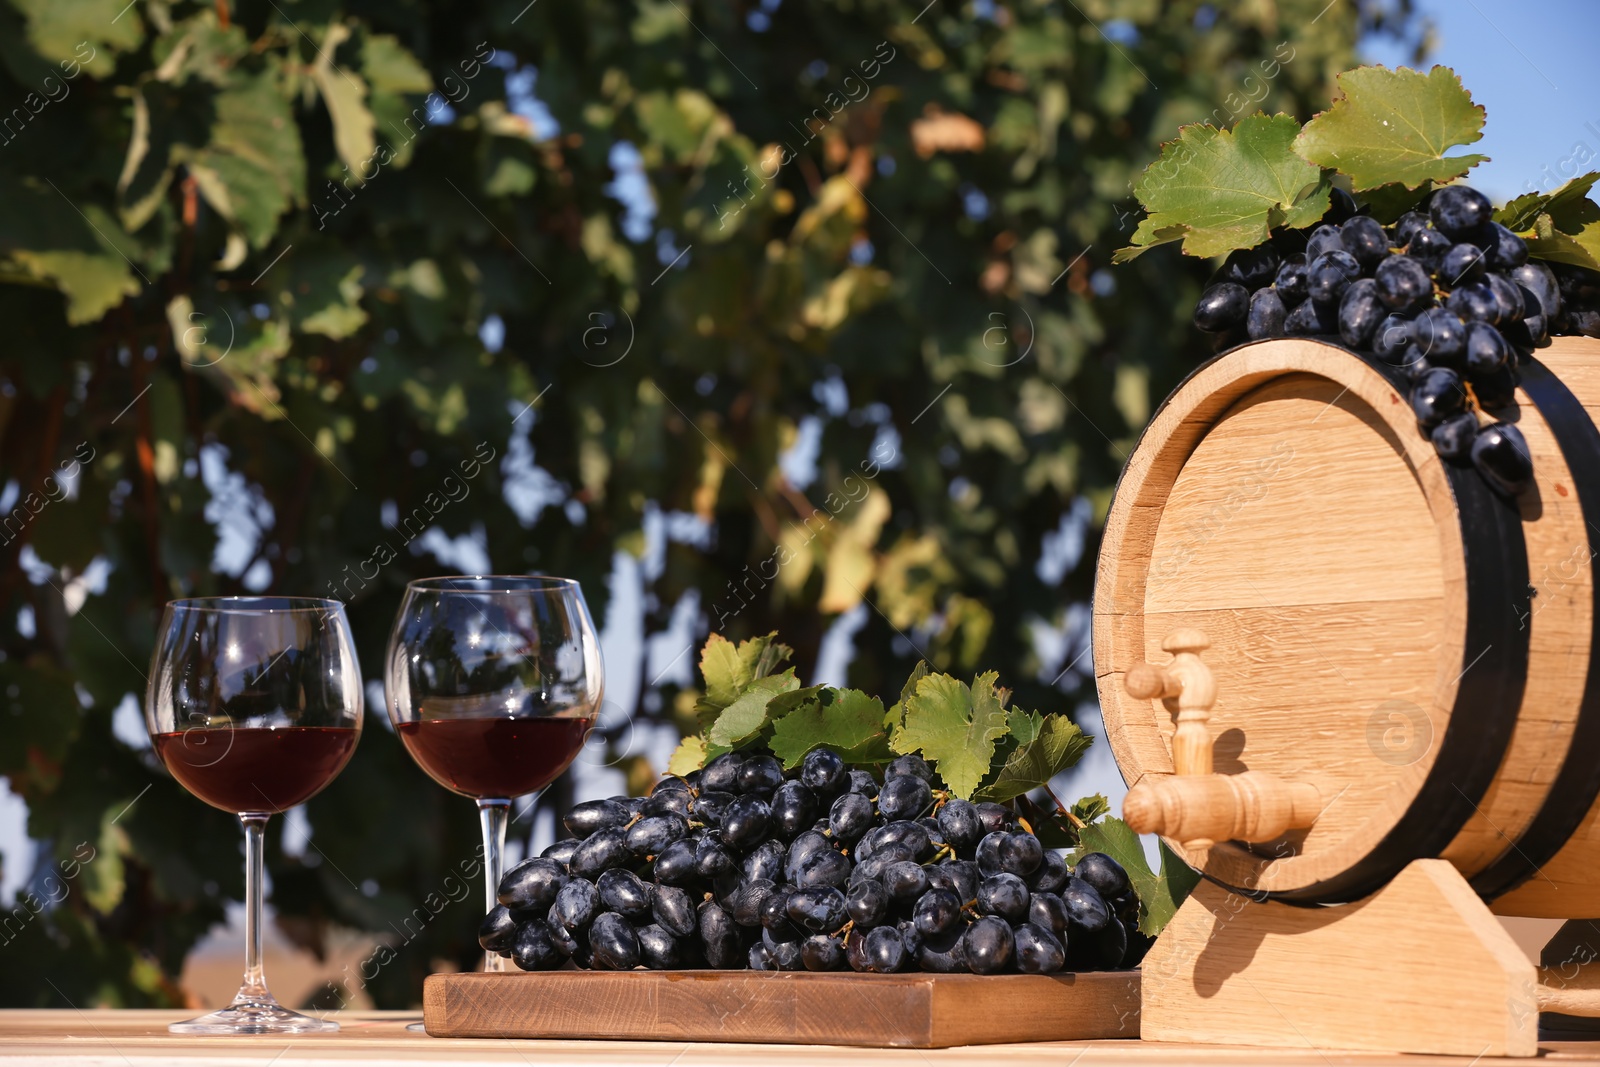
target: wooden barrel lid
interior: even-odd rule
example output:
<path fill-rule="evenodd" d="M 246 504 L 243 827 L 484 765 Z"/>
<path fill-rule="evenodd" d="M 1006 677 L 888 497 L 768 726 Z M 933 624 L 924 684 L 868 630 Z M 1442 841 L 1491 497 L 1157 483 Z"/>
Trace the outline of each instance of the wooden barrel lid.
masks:
<path fill-rule="evenodd" d="M 1255 847 L 1226 842 L 1186 859 L 1225 886 L 1308 903 L 1355 899 L 1376 889 L 1414 857 L 1437 855 L 1469 818 L 1491 782 L 1517 719 L 1527 661 L 1527 634 L 1517 634 L 1505 606 L 1526 595 L 1527 561 L 1518 516 L 1470 470 L 1443 465 L 1420 433 L 1393 371 L 1335 345 L 1297 338 L 1243 346 L 1199 368 L 1153 418 L 1121 478 L 1108 520 L 1097 576 L 1094 631 L 1096 670 L 1108 738 L 1127 781 L 1173 772 L 1169 746 L 1173 723 L 1160 704 L 1126 695 L 1123 674 L 1144 659 L 1162 663 L 1161 638 L 1179 626 L 1203 629 L 1213 642 L 1204 658 L 1217 677 L 1219 695 L 1210 722 L 1217 772 L 1262 771 L 1318 783 L 1326 804 L 1316 826 Z"/>

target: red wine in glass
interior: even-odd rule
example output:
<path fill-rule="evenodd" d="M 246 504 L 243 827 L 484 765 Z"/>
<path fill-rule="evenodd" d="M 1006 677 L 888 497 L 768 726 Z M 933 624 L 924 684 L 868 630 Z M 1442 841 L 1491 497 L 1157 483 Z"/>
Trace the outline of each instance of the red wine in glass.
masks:
<path fill-rule="evenodd" d="M 338 1023 L 285 1009 L 267 988 L 262 965 L 264 831 L 270 816 L 309 799 L 329 784 L 351 758 L 361 730 L 363 698 L 360 670 L 343 604 L 333 600 L 289 597 L 224 597 L 173 601 L 165 607 L 152 660 L 145 700 L 146 725 L 157 754 L 176 781 L 205 803 L 238 814 L 245 836 L 245 972 L 238 994 L 227 1007 L 196 1019 L 170 1024 L 172 1032 L 199 1034 L 263 1034 L 337 1031 Z"/>
<path fill-rule="evenodd" d="M 354 750 L 358 734 L 355 728 L 289 726 L 261 728 L 201 727 L 153 735 L 155 750 L 172 775 L 190 792 L 212 806 L 233 813 L 255 810 L 281 811 L 303 802 L 322 790 L 341 771 Z"/>
<path fill-rule="evenodd" d="M 425 719 L 401 723 L 397 728 L 404 745 L 418 765 L 439 784 L 452 791 L 475 799 L 522 796 L 545 787 L 567 769 L 582 747 L 593 724 L 593 717 L 509 718 L 473 718 Z"/>
<path fill-rule="evenodd" d="M 465 576 L 424 579 L 409 583 L 391 634 L 385 668 L 385 690 L 389 716 L 405 747 L 424 772 L 446 788 L 477 800 L 483 837 L 486 911 L 496 906 L 510 799 L 544 788 L 572 763 L 592 726 L 603 695 L 603 667 L 598 640 L 580 587 L 574 580 L 541 576 Z M 507 960 L 491 952 L 485 958 L 485 970 L 504 970 Z"/>

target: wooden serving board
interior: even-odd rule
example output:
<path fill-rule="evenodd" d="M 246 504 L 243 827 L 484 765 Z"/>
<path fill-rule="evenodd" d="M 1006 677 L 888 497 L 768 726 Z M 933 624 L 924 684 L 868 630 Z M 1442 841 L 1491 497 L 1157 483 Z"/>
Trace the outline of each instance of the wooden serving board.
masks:
<path fill-rule="evenodd" d="M 436 974 L 424 985 L 424 1021 L 428 1034 L 438 1037 L 655 1040 L 813 1044 L 895 1048 L 939 1048 L 960 1045 L 1139 1037 L 1140 981 L 1138 971 L 996 976 L 913 974 L 878 975 L 843 972 L 657 971 L 610 972 L 569 970 L 552 972 Z"/>

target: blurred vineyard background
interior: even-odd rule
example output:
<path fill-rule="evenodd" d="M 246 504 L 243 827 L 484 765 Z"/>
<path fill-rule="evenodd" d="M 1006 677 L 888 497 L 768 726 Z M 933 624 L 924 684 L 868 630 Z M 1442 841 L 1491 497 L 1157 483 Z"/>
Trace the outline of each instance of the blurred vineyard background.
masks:
<path fill-rule="evenodd" d="M 1208 266 L 1161 253 L 1109 270 L 1136 222 L 1129 184 L 1181 122 L 1226 122 L 1258 108 L 1310 117 L 1366 39 L 1408 56 L 1425 45 L 1425 27 L 1405 3 L 1263 0 L 1228 5 L 1150 0 L 768 0 L 408 4 L 13 0 L 0 6 L 0 619 L 0 772 L 26 806 L 29 847 L 5 852 L 6 876 L 53 905 L 0 915 L 0 1004 L 157 1005 L 184 1002 L 184 958 L 243 893 L 237 822 L 182 793 L 151 756 L 139 712 L 158 608 L 169 597 L 267 590 L 347 599 L 369 683 L 367 730 L 349 770 L 291 820 L 274 820 L 267 850 L 277 938 L 321 956 L 379 942 L 390 951 L 318 1001 L 411 1005 L 430 969 L 472 965 L 479 888 L 421 924 L 412 918 L 475 847 L 473 807 L 425 780 L 389 731 L 375 672 L 405 582 L 455 570 L 538 571 L 579 577 L 608 639 L 608 709 L 582 770 L 607 791 L 652 781 L 693 697 L 695 649 L 710 629 L 734 638 L 779 630 L 804 676 L 892 693 L 921 656 L 956 674 L 994 668 L 1026 707 L 1065 712 L 1093 699 L 1086 604 L 1098 524 L 1124 457 L 1152 407 L 1204 350 L 1186 320 Z M 546 833 L 571 792 L 555 791 L 512 832 Z"/>

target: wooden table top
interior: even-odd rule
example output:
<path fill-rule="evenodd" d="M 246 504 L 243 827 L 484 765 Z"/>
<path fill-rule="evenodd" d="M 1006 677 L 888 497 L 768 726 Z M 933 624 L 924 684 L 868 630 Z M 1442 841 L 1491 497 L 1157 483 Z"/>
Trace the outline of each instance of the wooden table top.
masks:
<path fill-rule="evenodd" d="M 1473 1064 L 1531 1062 L 1478 1059 L 1186 1045 L 1131 1041 L 1105 1041 L 969 1047 L 935 1050 L 868 1050 L 813 1046 L 584 1041 L 437 1039 L 405 1030 L 406 1023 L 421 1021 L 421 1012 L 343 1012 L 337 1016 L 343 1028 L 337 1034 L 288 1037 L 182 1037 L 166 1032 L 166 1024 L 194 1013 L 165 1010 L 0 1010 L 0 1058 L 8 1067 L 90 1065 L 97 1067 L 148 1067 L 177 1060 L 267 1067 L 412 1062 L 446 1065 L 505 1064 L 520 1067 L 742 1067 L 754 1063 L 798 1067 L 862 1063 L 919 1067 L 988 1067 L 995 1064 L 1047 1067 L 1099 1067 L 1122 1064 L 1149 1065 L 1311 1064 L 1332 1067 L 1423 1063 L 1430 1067 L 1469 1067 Z M 1550 1041 L 1541 1044 L 1542 1061 L 1600 1063 L 1600 1041 Z"/>

